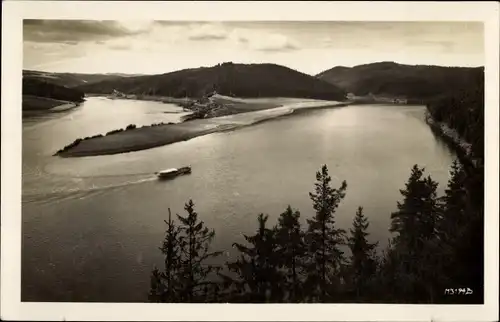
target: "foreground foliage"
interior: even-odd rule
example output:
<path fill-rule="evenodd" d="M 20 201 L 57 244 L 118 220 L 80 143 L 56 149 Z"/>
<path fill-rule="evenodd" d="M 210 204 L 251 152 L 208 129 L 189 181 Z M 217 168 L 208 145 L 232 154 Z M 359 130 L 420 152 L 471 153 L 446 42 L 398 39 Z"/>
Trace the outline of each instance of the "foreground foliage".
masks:
<path fill-rule="evenodd" d="M 153 269 L 150 300 L 156 302 L 239 302 L 243 303 L 354 302 L 399 303 L 481 303 L 483 286 L 482 259 L 482 211 L 473 202 L 470 190 L 471 181 L 463 166 L 457 161 L 452 166 L 449 183 L 444 196 L 437 196 L 436 191 L 438 184 L 425 174 L 425 169 L 415 165 L 396 205 L 397 210 L 390 215 L 393 237 L 381 256 L 376 254 L 377 243 L 370 242 L 368 232 L 369 222 L 361 206 L 357 210 L 349 234 L 335 225 L 335 212 L 346 194 L 347 184 L 343 181 L 338 188 L 333 188 L 326 164 L 317 172 L 314 190 L 310 196 L 316 215 L 306 221 L 308 227 L 302 227 L 299 211 L 289 206 L 280 215 L 276 226 L 268 226 L 268 215 L 260 214 L 257 218 L 257 229 L 253 235 L 243 235 L 246 243 L 233 245 L 239 255 L 234 261 L 226 263 L 226 269 L 205 263 L 222 253 L 210 251 L 210 244 L 215 235 L 198 218 L 191 200 L 185 206 L 187 217 L 178 216 L 178 225 L 169 217 L 165 239 L 161 249 L 166 258 L 164 270 Z M 473 293 L 469 296 L 453 297 L 446 293 L 446 288 L 469 288 Z M 350 249 L 350 257 L 345 256 L 342 245 Z"/>

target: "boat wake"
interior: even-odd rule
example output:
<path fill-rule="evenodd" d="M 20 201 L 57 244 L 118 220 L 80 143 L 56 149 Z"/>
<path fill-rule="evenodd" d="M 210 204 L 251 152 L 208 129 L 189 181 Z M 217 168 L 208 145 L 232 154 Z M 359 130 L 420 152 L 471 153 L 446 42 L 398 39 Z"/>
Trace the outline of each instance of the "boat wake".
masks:
<path fill-rule="evenodd" d="M 132 185 L 141 184 L 158 180 L 155 176 L 150 175 L 148 177 L 116 183 L 106 184 L 98 184 L 94 182 L 84 182 L 83 187 L 73 188 L 61 187 L 48 192 L 35 192 L 27 193 L 22 195 L 22 204 L 35 204 L 40 205 L 71 200 L 84 199 L 105 193 L 108 191 L 127 187 Z"/>
<path fill-rule="evenodd" d="M 127 178 L 136 177 L 141 178 L 145 176 L 152 176 L 153 172 L 130 173 L 114 174 L 96 174 L 82 175 L 68 174 L 49 171 L 46 171 L 46 173 L 52 175 L 52 176 L 61 177 L 78 180 L 79 179 L 88 179 L 111 178 Z"/>

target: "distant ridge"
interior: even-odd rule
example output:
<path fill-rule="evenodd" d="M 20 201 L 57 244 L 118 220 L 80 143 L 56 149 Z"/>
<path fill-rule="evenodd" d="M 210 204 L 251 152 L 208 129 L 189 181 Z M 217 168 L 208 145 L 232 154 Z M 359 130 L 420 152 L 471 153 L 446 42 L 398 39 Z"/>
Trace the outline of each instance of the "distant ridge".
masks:
<path fill-rule="evenodd" d="M 127 94 L 137 94 L 179 97 L 199 97 L 215 91 L 223 95 L 241 97 L 286 97 L 309 98 L 331 100 L 345 100 L 345 91 L 330 83 L 314 77 L 280 65 L 272 64 L 237 64 L 229 62 L 210 67 L 191 68 L 163 74 L 128 77 L 120 77 L 78 86 L 79 89 L 87 93 L 96 93 L 105 94 L 110 93 L 114 90 Z"/>
<path fill-rule="evenodd" d="M 406 65 L 386 61 L 376 63 L 366 64 L 351 67 L 337 66 L 316 75 L 317 78 L 331 83 L 350 92 L 361 96 L 371 94 L 377 95 L 398 96 L 404 96 L 408 98 L 425 99 L 437 96 L 452 91 L 457 88 L 464 88 L 476 84 L 484 78 L 484 67 L 448 67 L 428 65 Z"/>
<path fill-rule="evenodd" d="M 93 74 L 77 73 L 57 73 L 40 71 L 30 70 L 23 70 L 23 79 L 34 79 L 48 82 L 52 83 L 56 85 L 68 87 L 73 87 L 85 84 L 97 82 L 108 79 L 113 79 L 123 77 L 137 76 L 120 73 Z"/>
<path fill-rule="evenodd" d="M 84 93 L 80 90 L 59 85 L 50 81 L 51 79 L 28 77 L 23 77 L 22 84 L 22 110 L 46 110 L 59 105 L 63 105 L 68 103 L 77 104 L 84 101 Z"/>

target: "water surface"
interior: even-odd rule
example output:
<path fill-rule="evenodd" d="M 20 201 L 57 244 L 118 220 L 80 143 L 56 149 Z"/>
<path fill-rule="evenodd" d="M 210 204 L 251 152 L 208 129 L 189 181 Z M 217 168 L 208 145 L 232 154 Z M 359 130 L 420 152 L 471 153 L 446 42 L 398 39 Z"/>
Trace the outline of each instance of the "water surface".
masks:
<path fill-rule="evenodd" d="M 138 125 L 179 120 L 182 114 L 177 106 L 153 102 L 124 101 L 91 98 L 76 110 L 23 121 L 23 204 L 22 299 L 26 301 L 146 301 L 151 268 L 162 263 L 159 247 L 163 237 L 168 206 L 175 212 L 183 212 L 183 203 L 192 198 L 203 221 L 217 232 L 214 248 L 227 251 L 224 260 L 235 255 L 230 245 L 256 229 L 256 217 L 260 212 L 269 213 L 271 225 L 288 204 L 302 212 L 303 221 L 314 214 L 308 194 L 313 188 L 315 173 L 323 163 L 328 165 L 335 186 L 345 179 L 348 183 L 347 196 L 338 209 L 337 220 L 338 226 L 348 230 L 358 206 L 363 206 L 370 221 L 370 239 L 384 247 L 389 236 L 390 213 L 396 210 L 396 203 L 400 198 L 399 189 L 403 188 L 415 163 L 426 167 L 428 173 L 441 184 L 440 191 L 444 189 L 453 155 L 432 133 L 424 122 L 424 106 L 365 105 L 333 108 L 284 117 L 231 132 L 213 134 L 159 148 L 117 155 L 65 159 L 51 156 L 56 150 L 77 138 L 101 133 L 133 123 Z M 159 170 L 191 164 L 193 173 L 167 182 L 158 182 L 152 173 Z"/>

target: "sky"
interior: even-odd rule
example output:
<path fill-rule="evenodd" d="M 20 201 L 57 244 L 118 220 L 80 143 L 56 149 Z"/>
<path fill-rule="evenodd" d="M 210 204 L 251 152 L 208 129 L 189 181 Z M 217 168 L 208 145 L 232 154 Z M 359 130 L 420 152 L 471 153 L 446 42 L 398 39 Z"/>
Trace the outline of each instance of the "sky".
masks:
<path fill-rule="evenodd" d="M 382 61 L 391 61 L 412 65 L 419 64 L 449 66 L 484 66 L 483 24 L 478 22 L 371 22 L 307 21 L 301 22 L 287 21 L 210 22 L 155 21 L 37 20 L 23 20 L 23 69 L 56 72 L 152 74 L 160 74 L 182 69 L 213 66 L 219 63 L 231 61 L 235 63 L 275 63 L 309 74 L 314 75 L 336 66 L 352 66 Z"/>

